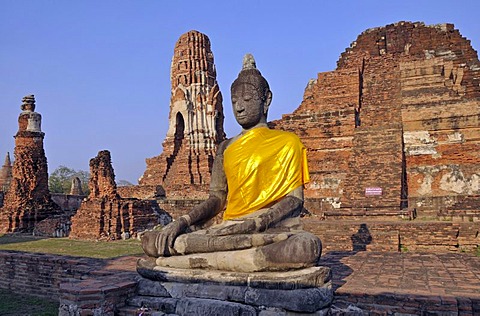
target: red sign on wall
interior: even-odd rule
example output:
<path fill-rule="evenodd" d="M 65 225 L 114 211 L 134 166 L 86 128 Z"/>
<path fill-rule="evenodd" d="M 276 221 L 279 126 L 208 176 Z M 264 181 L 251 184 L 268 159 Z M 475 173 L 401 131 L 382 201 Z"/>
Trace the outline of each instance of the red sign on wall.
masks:
<path fill-rule="evenodd" d="M 365 189 L 365 196 L 378 196 L 382 195 L 382 188 L 378 187 L 368 187 L 366 188 Z"/>

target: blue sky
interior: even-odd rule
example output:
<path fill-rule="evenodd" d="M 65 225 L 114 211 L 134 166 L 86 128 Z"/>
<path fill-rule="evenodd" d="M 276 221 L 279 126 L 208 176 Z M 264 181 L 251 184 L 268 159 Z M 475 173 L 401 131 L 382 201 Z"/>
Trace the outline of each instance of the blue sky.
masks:
<path fill-rule="evenodd" d="M 195 30 L 205 33 L 210 39 L 217 69 L 217 77 L 224 99 L 226 135 L 230 137 L 240 131 L 232 115 L 229 88 L 241 68 L 242 55 L 253 52 L 258 67 L 269 82 L 274 96 L 268 119 L 279 119 L 282 114 L 290 113 L 300 105 L 304 90 L 309 80 L 321 72 L 334 70 L 339 56 L 363 30 L 402 21 L 421 21 L 427 24 L 453 23 L 463 36 L 471 40 L 474 49 L 480 49 L 480 0 L 395 1 L 313 1 L 300 0 L 292 1 L 247 1 L 101 0 L 0 0 L 0 163 L 8 150 L 13 156 L 14 142 L 22 96 L 34 93 L 37 103 L 37 111 L 43 115 L 42 128 L 46 135 L 44 144 L 51 172 L 61 165 L 80 170 L 88 170 L 88 162 L 101 150 L 110 149 L 117 180 L 127 180 L 135 184 L 145 169 L 145 158 L 160 155 L 167 129 L 170 93 L 170 65 L 175 43 L 182 33 Z"/>

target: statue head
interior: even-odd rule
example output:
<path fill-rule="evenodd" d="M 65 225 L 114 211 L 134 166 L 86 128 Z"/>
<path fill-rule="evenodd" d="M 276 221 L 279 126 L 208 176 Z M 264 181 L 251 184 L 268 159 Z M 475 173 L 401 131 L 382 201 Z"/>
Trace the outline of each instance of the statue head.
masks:
<path fill-rule="evenodd" d="M 35 111 L 35 99 L 34 95 L 26 95 L 22 100 L 21 110 L 24 111 Z"/>
<path fill-rule="evenodd" d="M 272 99 L 272 92 L 270 91 L 268 83 L 256 67 L 255 60 L 251 54 L 246 54 L 243 60 L 243 66 L 236 80 L 232 83 L 231 92 L 232 105 L 235 117 L 238 123 L 245 129 L 251 128 L 261 123 L 266 123 L 268 109 Z"/>

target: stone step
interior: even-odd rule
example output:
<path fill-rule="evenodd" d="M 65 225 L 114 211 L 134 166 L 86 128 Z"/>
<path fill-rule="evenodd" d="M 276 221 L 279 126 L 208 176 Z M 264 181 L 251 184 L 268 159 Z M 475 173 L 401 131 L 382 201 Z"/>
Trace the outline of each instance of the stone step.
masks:
<path fill-rule="evenodd" d="M 166 313 L 175 313 L 175 312 L 179 299 L 173 298 L 164 297 L 144 296 L 135 296 L 128 299 L 127 304 L 129 306 L 134 307 L 138 309 L 142 309 L 142 308 L 150 310 L 160 311 Z"/>
<path fill-rule="evenodd" d="M 140 316 L 138 315 L 145 316 L 178 316 L 178 314 L 168 314 L 161 311 L 156 311 L 151 309 L 145 308 L 141 308 L 129 306 L 125 306 L 117 310 L 115 314 L 117 316 Z"/>
<path fill-rule="evenodd" d="M 330 309 L 328 306 L 312 312 L 296 312 L 277 307 L 259 306 L 253 306 L 236 302 L 202 298 L 193 298 L 183 297 L 177 301 L 173 314 L 157 306 L 162 306 L 163 298 L 159 297 L 135 296 L 127 302 L 128 305 L 118 309 L 115 315 L 122 316 L 190 316 L 218 315 L 227 316 L 235 316 L 239 315 L 246 316 L 302 316 L 313 315 L 311 316 L 327 315 Z M 331 315 L 341 315 L 335 313 Z M 141 306 L 137 305 L 144 304 Z"/>
<path fill-rule="evenodd" d="M 194 316 L 213 315 L 236 315 L 255 316 L 258 314 L 256 309 L 252 306 L 233 302 L 201 298 L 189 298 L 185 297 L 178 299 L 160 297 L 142 296 L 136 296 L 128 300 L 126 308 L 123 308 L 123 312 L 125 316 L 130 315 L 129 313 L 137 311 L 143 312 L 142 316 L 144 315 L 161 316 L 166 315 L 170 316 L 177 315 L 190 315 Z"/>

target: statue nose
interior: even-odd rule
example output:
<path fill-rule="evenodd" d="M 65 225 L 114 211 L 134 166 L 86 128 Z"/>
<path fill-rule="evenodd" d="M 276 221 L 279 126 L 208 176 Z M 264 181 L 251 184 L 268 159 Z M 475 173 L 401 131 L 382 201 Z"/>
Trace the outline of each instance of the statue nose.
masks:
<path fill-rule="evenodd" d="M 241 112 L 245 111 L 245 107 L 241 104 L 237 104 L 236 108 L 236 112 L 239 113 L 243 113 Z"/>

